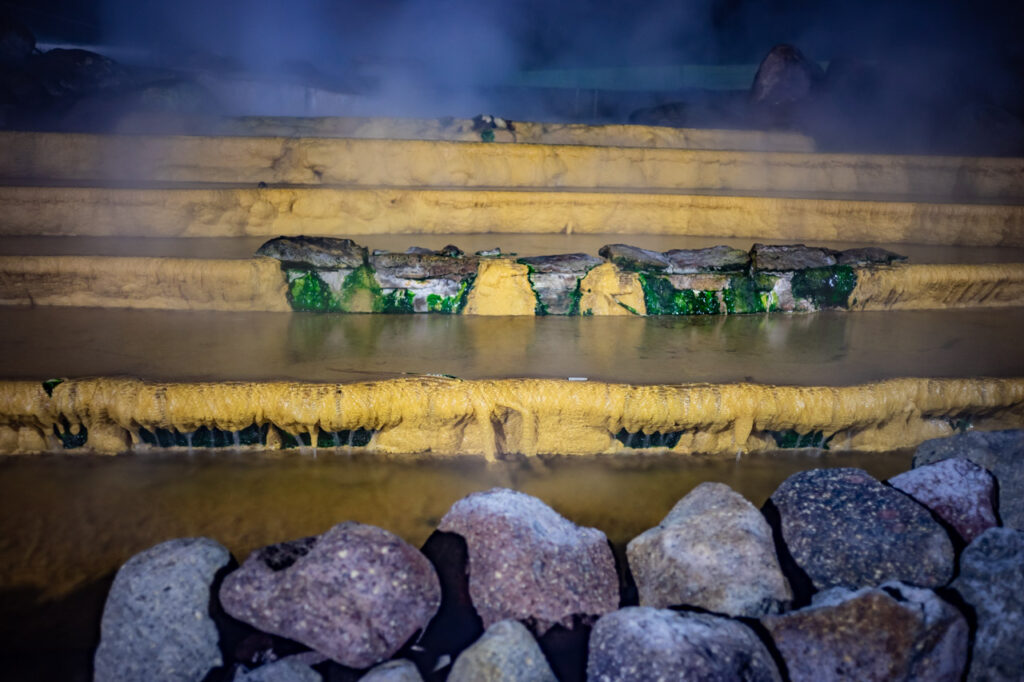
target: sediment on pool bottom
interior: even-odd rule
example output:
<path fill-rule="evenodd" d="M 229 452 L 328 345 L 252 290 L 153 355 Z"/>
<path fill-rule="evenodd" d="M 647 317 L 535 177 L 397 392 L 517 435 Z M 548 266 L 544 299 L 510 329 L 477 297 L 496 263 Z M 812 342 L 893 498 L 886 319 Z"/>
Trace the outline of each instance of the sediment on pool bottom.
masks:
<path fill-rule="evenodd" d="M 61 381 L 0 383 L 0 452 L 25 453 L 72 449 L 108 454 L 171 444 L 154 435 L 165 431 L 195 446 L 197 433 L 233 442 L 244 432 L 252 445 L 274 449 L 287 446 L 364 447 L 383 454 L 479 455 L 489 459 L 521 455 L 585 455 L 659 448 L 679 453 L 731 454 L 789 447 L 830 447 L 837 450 L 874 451 L 906 447 L 969 427 L 992 428 L 1024 424 L 1024 379 L 897 379 L 850 387 L 801 387 L 748 384 L 634 385 L 535 379 L 474 380 L 425 377 L 350 384 L 312 384 L 288 382 L 218 383 L 150 383 L 128 378 L 99 378 Z"/>

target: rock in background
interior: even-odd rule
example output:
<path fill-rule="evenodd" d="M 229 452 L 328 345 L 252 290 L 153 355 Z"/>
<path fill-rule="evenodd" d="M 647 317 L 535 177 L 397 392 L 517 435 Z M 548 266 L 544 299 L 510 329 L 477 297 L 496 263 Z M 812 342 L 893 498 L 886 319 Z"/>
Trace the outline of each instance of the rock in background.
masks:
<path fill-rule="evenodd" d="M 526 627 L 514 620 L 505 620 L 491 625 L 482 637 L 461 653 L 455 662 L 448 678 L 449 682 L 514 682 L 519 681 L 556 682 L 556 678 L 536 641 Z"/>
<path fill-rule="evenodd" d="M 682 605 L 694 606 L 733 616 L 757 617 L 782 610 L 792 598 L 792 593 L 779 565 L 769 525 L 759 511 L 748 501 L 725 484 L 708 482 L 698 486 L 678 502 L 660 524 L 631 540 L 627 549 L 629 564 L 636 581 L 641 605 L 659 608 Z"/>
<path fill-rule="evenodd" d="M 896 476 L 888 481 L 891 486 L 909 495 L 918 502 L 928 508 L 957 532 L 965 543 L 969 543 L 987 529 L 999 525 L 993 508 L 995 493 L 995 480 L 987 470 L 963 458 L 951 458 L 929 465 L 924 465 Z"/>
<path fill-rule="evenodd" d="M 789 677 L 793 682 L 814 682 L 837 679 L 870 681 L 925 680 L 940 682 L 954 682 L 961 678 L 967 660 L 968 624 L 962 614 L 931 591 L 898 583 L 888 583 L 879 588 L 865 588 L 855 592 L 842 588 L 834 588 L 816 595 L 811 606 L 782 615 L 765 617 L 763 622 L 786 663 Z"/>
<path fill-rule="evenodd" d="M 738 621 L 705 614 L 680 612 L 643 607 L 628 607 L 604 616 L 595 623 L 590 639 L 587 672 L 588 680 L 612 681 L 649 680 L 742 680 L 746 682 L 781 681 L 781 676 L 768 650 L 753 631 Z"/>
<path fill-rule="evenodd" d="M 222 664 L 218 631 L 209 611 L 211 588 L 217 573 L 232 561 L 229 552 L 217 542 L 206 538 L 186 538 L 164 542 L 134 556 L 123 565 L 115 578 L 104 609 L 101 627 L 101 639 L 94 661 L 94 679 L 98 681 L 175 680 L 201 680 L 212 669 Z"/>
<path fill-rule="evenodd" d="M 432 565 L 420 552 L 386 530 L 353 522 L 344 522 L 320 536 L 267 547 L 253 553 L 239 569 L 226 577 L 219 596 L 228 614 L 265 631 L 287 637 L 307 645 L 345 666 L 364 669 L 395 654 L 416 632 L 425 628 L 440 605 L 440 586 Z"/>

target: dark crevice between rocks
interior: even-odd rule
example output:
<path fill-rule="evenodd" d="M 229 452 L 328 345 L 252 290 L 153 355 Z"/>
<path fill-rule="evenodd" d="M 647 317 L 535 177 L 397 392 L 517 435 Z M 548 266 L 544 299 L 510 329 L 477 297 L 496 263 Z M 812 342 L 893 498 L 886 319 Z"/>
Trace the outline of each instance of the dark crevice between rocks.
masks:
<path fill-rule="evenodd" d="M 572 615 L 572 627 L 568 628 L 557 624 L 548 629 L 543 636 L 535 638 L 557 679 L 561 682 L 585 682 L 589 638 L 594 620 L 591 616 Z"/>
<path fill-rule="evenodd" d="M 360 428 L 351 430 L 331 431 L 320 431 L 318 434 L 316 447 L 323 448 L 365 447 L 370 443 L 376 431 Z M 312 447 L 312 439 L 309 433 L 302 433 L 294 435 L 281 431 L 280 435 L 283 449 L 306 447 Z"/>
<path fill-rule="evenodd" d="M 786 662 L 766 627 L 757 618 L 743 617 L 735 618 L 751 629 L 761 641 L 769 653 L 779 672 L 783 682 L 789 682 L 791 679 Z"/>
<path fill-rule="evenodd" d="M 435 530 L 426 541 L 421 550 L 435 568 L 439 578 L 442 596 L 440 608 L 427 627 L 417 644 L 400 653 L 414 662 L 426 682 L 445 680 L 450 670 L 450 665 L 435 671 L 436 664 L 444 656 L 448 656 L 449 664 L 455 660 L 460 652 L 477 640 L 484 632 L 482 620 L 473 607 L 469 592 L 468 573 L 468 549 L 465 539 L 457 534 Z"/>
<path fill-rule="evenodd" d="M 192 432 L 181 432 L 175 429 L 155 428 L 151 430 L 139 427 L 137 434 L 142 442 L 156 447 L 223 448 L 266 444 L 269 425 L 260 426 L 253 424 L 237 432 L 203 426 Z"/>
<path fill-rule="evenodd" d="M 53 433 L 61 442 L 64 449 L 76 449 L 84 446 L 88 439 L 88 430 L 82 425 L 78 425 L 78 429 L 77 433 L 73 432 L 70 424 L 67 418 L 62 414 L 59 419 L 59 424 L 53 425 Z"/>
<path fill-rule="evenodd" d="M 828 450 L 830 443 L 836 435 L 834 434 L 825 438 L 823 431 L 814 431 L 806 433 L 801 433 L 795 430 L 790 429 L 779 431 L 765 431 L 766 435 L 772 437 L 779 449 L 795 449 L 810 448 Z"/>
<path fill-rule="evenodd" d="M 614 435 L 615 439 L 632 449 L 665 448 L 672 449 L 677 445 L 684 431 L 664 432 L 655 431 L 647 434 L 643 431 L 633 432 L 628 431 L 623 427 L 619 432 Z"/>
<path fill-rule="evenodd" d="M 935 587 L 934 592 L 942 599 L 959 610 L 966 620 L 968 627 L 968 631 L 966 655 L 966 660 L 962 675 L 960 680 L 967 680 L 971 667 L 975 645 L 978 624 L 977 613 L 974 607 L 964 599 L 958 591 L 951 586 Z M 956 571 L 959 574 L 959 553 L 958 555 Z"/>
<path fill-rule="evenodd" d="M 310 552 L 316 544 L 319 536 L 310 536 L 299 539 L 266 546 L 259 550 L 259 559 L 263 561 L 266 566 L 276 573 L 293 565 L 296 561 Z"/>
<path fill-rule="evenodd" d="M 292 640 L 263 632 L 252 626 L 234 618 L 226 612 L 219 598 L 220 588 L 227 575 L 238 568 L 238 562 L 232 556 L 230 561 L 216 573 L 211 585 L 211 592 L 209 604 L 209 615 L 213 619 L 219 635 L 218 645 L 220 649 L 223 665 L 209 670 L 202 682 L 230 682 L 234 677 L 236 670 L 241 666 L 253 668 L 293 654 L 311 651 L 309 647 Z"/>
<path fill-rule="evenodd" d="M 785 543 L 782 534 L 780 512 L 769 497 L 761 509 L 762 513 L 772 530 L 772 534 L 777 556 L 782 572 L 789 582 L 793 592 L 793 600 L 789 610 L 796 610 L 809 604 L 816 591 L 812 581 L 808 575 L 796 562 Z"/>
<path fill-rule="evenodd" d="M 331 660 L 326 660 L 310 667 L 321 675 L 323 682 L 355 682 L 363 677 L 367 673 L 367 669 L 357 669 L 348 667 Z"/>

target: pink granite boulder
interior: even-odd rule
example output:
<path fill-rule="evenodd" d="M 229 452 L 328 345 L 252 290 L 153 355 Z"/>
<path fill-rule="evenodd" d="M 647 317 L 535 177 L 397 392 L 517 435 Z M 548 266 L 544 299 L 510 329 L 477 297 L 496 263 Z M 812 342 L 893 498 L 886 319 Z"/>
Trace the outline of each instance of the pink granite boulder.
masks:
<path fill-rule="evenodd" d="M 365 668 L 387 659 L 397 652 L 416 632 L 425 628 L 440 606 L 440 583 L 432 565 L 418 550 L 386 530 L 353 522 L 344 522 L 319 536 L 273 545 L 253 552 L 240 568 L 226 577 L 218 594 L 227 613 L 262 630 L 296 640 L 348 667 Z"/>
<path fill-rule="evenodd" d="M 987 529 L 998 525 L 993 505 L 995 490 L 995 479 L 986 469 L 964 458 L 952 458 L 916 468 L 889 479 L 888 483 L 928 508 L 957 531 L 967 544 Z"/>
<path fill-rule="evenodd" d="M 618 581 L 614 558 L 606 537 L 600 530 L 578 526 L 560 515 L 537 498 L 512 490 L 496 488 L 486 492 L 472 494 L 455 503 L 440 522 L 439 530 L 460 535 L 466 540 L 468 554 L 469 592 L 474 607 L 486 628 L 502 620 L 511 619 L 526 621 L 542 636 L 554 624 L 573 627 L 573 616 L 596 617 L 616 609 L 619 603 Z"/>

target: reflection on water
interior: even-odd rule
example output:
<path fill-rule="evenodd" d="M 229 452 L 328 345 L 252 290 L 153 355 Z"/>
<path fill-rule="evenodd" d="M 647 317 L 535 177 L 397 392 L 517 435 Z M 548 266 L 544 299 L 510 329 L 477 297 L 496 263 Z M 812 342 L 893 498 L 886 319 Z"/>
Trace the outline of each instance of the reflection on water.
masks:
<path fill-rule="evenodd" d="M 473 491 L 504 485 L 538 496 L 573 521 L 602 529 L 614 543 L 622 544 L 660 520 L 680 497 L 702 481 L 724 481 L 759 506 L 780 482 L 796 471 L 819 466 L 860 466 L 882 479 L 909 468 L 910 452 L 844 455 L 806 451 L 747 457 L 741 461 L 690 457 L 572 458 L 488 465 L 477 459 L 434 460 L 388 459 L 312 453 L 308 447 L 303 454 L 203 453 L 112 457 L 11 457 L 0 459 L 0 589 L 31 588 L 56 596 L 109 574 L 135 552 L 172 537 L 205 535 L 218 539 L 241 560 L 253 549 L 274 542 L 320 533 L 338 522 L 351 519 L 387 528 L 419 547 L 454 501 Z"/>

